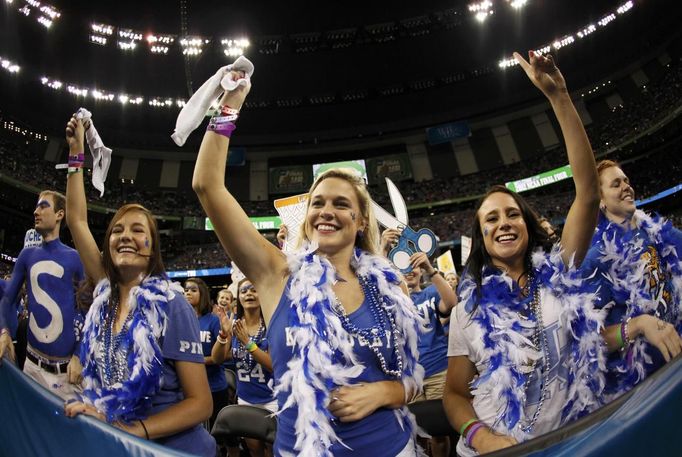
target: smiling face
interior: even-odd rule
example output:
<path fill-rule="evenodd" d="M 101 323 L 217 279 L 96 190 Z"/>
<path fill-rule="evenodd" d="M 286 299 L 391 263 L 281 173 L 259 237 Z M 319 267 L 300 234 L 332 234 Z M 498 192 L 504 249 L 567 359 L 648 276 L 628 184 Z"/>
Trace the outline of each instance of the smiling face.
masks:
<path fill-rule="evenodd" d="M 243 280 L 240 284 L 238 292 L 239 296 L 239 302 L 244 309 L 244 310 L 248 310 L 260 308 L 260 303 L 258 294 L 255 288 L 252 283 L 248 280 Z"/>
<path fill-rule="evenodd" d="M 409 290 L 412 291 L 419 290 L 421 283 L 422 272 L 420 268 L 418 268 L 404 274 L 404 278 Z"/>
<path fill-rule="evenodd" d="M 148 220 L 145 214 L 138 210 L 130 210 L 122 215 L 113 225 L 109 239 L 109 251 L 113 265 L 121 274 L 125 273 L 127 277 L 147 274 L 153 247 L 151 242 L 152 238 Z"/>
<path fill-rule="evenodd" d="M 218 294 L 218 305 L 225 308 L 229 308 L 232 304 L 233 298 L 231 293 L 227 290 L 221 290 Z"/>
<path fill-rule="evenodd" d="M 520 207 L 511 195 L 500 192 L 496 192 L 489 195 L 484 201 L 477 212 L 477 216 L 485 248 L 494 265 L 502 267 L 508 270 L 522 268 L 525 254 L 528 247 L 528 230 Z"/>
<path fill-rule="evenodd" d="M 362 218 L 357 195 L 352 185 L 347 181 L 340 178 L 330 177 L 320 182 L 311 193 L 306 217 L 305 230 L 307 238 L 318 243 L 320 252 L 331 254 L 354 246 L 358 231 L 365 230 L 366 224 Z"/>
<path fill-rule="evenodd" d="M 612 166 L 602 170 L 600 174 L 601 207 L 603 212 L 609 220 L 619 223 L 631 218 L 636 210 L 635 201 L 635 193 L 631 186 L 628 178 L 619 166 Z"/>

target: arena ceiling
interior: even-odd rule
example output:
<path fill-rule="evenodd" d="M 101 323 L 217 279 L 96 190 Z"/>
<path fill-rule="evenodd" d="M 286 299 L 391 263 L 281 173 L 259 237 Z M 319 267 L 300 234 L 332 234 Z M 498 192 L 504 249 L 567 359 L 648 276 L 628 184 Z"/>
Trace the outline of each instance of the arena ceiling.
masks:
<path fill-rule="evenodd" d="M 223 65 L 234 59 L 225 55 L 221 39 L 248 38 L 250 45 L 244 53 L 256 66 L 248 107 L 240 120 L 240 138 L 247 144 L 280 144 L 377 134 L 481 115 L 528 102 L 538 96 L 517 67 L 502 69 L 497 64 L 516 50 L 536 49 L 571 34 L 576 41 L 553 51 L 572 88 L 584 87 L 625 67 L 679 33 L 681 2 L 670 0 L 635 1 L 627 14 L 616 14 L 611 24 L 601 27 L 599 21 L 624 4 L 626 0 L 528 0 L 522 9 L 513 8 L 508 0 L 490 1 L 494 13 L 480 23 L 468 9 L 469 1 L 392 2 L 380 0 L 358 2 L 284 1 L 130 1 L 102 2 L 62 0 L 47 2 L 4 0 L 0 38 L 0 56 L 22 66 L 19 74 L 1 75 L 0 110 L 56 134 L 70 111 L 82 105 L 90 108 L 114 143 L 154 148 L 171 147 L 170 134 L 179 108 L 175 105 Z M 208 41 L 197 56 L 182 55 L 181 36 L 197 36 Z M 116 44 L 118 32 L 125 29 L 142 34 L 135 49 L 123 50 Z M 172 35 L 174 39 L 166 53 L 152 54 L 147 36 Z M 93 22 L 115 27 L 105 46 L 92 43 Z M 40 7 L 50 4 L 61 14 L 48 29 L 37 22 Z M 64 90 L 67 85 L 90 89 L 90 95 L 78 98 Z M 143 97 L 139 105 L 117 103 L 120 94 Z M 91 91 L 95 88 L 114 97 L 113 101 L 93 100 Z M 593 34 L 580 40 L 576 33 L 591 23 L 597 26 Z M 41 78 L 64 83 L 60 91 L 41 84 Z M 149 106 L 152 99 L 171 100 L 171 106 Z M 23 4 L 33 11 L 27 16 L 18 11 Z M 197 134 L 188 143 L 188 149 L 196 148 Z"/>

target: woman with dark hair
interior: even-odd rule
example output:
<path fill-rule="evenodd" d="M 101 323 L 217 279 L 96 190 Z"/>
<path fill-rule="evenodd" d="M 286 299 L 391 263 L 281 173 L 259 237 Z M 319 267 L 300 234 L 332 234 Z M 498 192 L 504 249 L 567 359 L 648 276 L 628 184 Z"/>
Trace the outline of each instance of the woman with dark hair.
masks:
<path fill-rule="evenodd" d="M 225 250 L 258 290 L 272 358 L 278 405 L 278 426 L 274 449 L 275 455 L 328 456 L 372 455 L 415 456 L 413 433 L 416 429 L 404 404 L 422 387 L 423 369 L 417 363 L 417 336 L 421 321 L 417 310 L 412 304 L 399 274 L 378 251 L 379 232 L 376 219 L 372 213 L 369 194 L 362 178 L 346 170 L 331 169 L 318 176 L 310 190 L 297 250 L 288 256 L 258 233 L 237 201 L 225 186 L 225 170 L 230 136 L 236 127 L 234 122 L 250 88 L 249 78 L 232 71 L 232 79 L 242 79 L 246 84 L 224 94 L 221 101 L 223 116 L 212 119 L 202 142 L 194 172 L 193 186 Z"/>
<path fill-rule="evenodd" d="M 238 283 L 238 292 L 236 301 L 237 311 L 232 331 L 233 335 L 229 340 L 228 347 L 231 351 L 230 356 L 236 365 L 237 373 L 237 404 L 262 407 L 274 413 L 277 411 L 277 403 L 274 396 L 272 372 L 272 359 L 269 353 L 268 341 L 266 337 L 266 329 L 258 293 L 249 279 L 243 278 Z M 245 439 L 251 455 L 257 457 L 272 455 L 272 450 L 261 442 L 253 439 Z"/>
<path fill-rule="evenodd" d="M 207 429 L 210 431 L 217 416 L 221 409 L 229 404 L 229 390 L 225 373 L 221 365 L 228 355 L 227 339 L 232 323 L 227 315 L 223 314 L 219 317 L 211 312 L 210 292 L 205 282 L 199 278 L 187 278 L 184 289 L 185 297 L 194 310 L 199 321 L 200 335 L 208 380 L 213 400 L 213 412 L 209 420 Z"/>
<path fill-rule="evenodd" d="M 136 204 L 123 205 L 114 215 L 106 231 L 101 254 L 88 225 L 85 193 L 82 170 L 84 145 L 84 129 L 82 121 L 72 117 L 66 126 L 66 136 L 69 147 L 69 171 L 67 183 L 67 221 L 87 276 L 96 283 L 93 302 L 86 317 L 81 346 L 81 359 L 83 366 L 83 401 L 66 404 L 66 415 L 70 417 L 85 413 L 135 435 L 191 454 L 215 457 L 216 442 L 200 424 L 210 416 L 212 403 L 201 351 L 198 323 L 179 286 L 169 281 L 162 262 L 159 232 L 152 214 L 143 206 Z"/>
<path fill-rule="evenodd" d="M 460 303 L 452 313 L 449 341 L 449 360 L 444 403 L 450 422 L 461 433 L 456 453 L 461 456 L 470 456 L 494 451 L 552 430 L 599 404 L 598 394 L 603 385 L 600 369 L 603 365 L 598 314 L 591 309 L 591 295 L 582 291 L 583 283 L 576 269 L 586 252 L 594 229 L 598 204 L 598 184 L 592 151 L 581 121 L 572 103 L 563 77 L 550 56 L 545 57 L 530 51 L 530 63 L 515 52 L 515 57 L 530 79 L 548 98 L 562 129 L 577 194 L 568 214 L 561 244 L 552 246 L 535 213 L 521 196 L 502 186 L 494 186 L 478 203 L 471 232 L 472 245 L 460 286 Z"/>
<path fill-rule="evenodd" d="M 611 400 L 631 389 L 653 372 L 682 352 L 682 246 L 682 231 L 673 227 L 671 222 L 659 216 L 650 216 L 635 207 L 635 193 L 627 176 L 616 161 L 603 160 L 596 166 L 599 175 L 601 200 L 598 226 L 584 265 L 587 274 L 596 271 L 594 284 L 599 298 L 597 306 L 607 309 L 605 338 L 609 352 L 606 392 Z"/>

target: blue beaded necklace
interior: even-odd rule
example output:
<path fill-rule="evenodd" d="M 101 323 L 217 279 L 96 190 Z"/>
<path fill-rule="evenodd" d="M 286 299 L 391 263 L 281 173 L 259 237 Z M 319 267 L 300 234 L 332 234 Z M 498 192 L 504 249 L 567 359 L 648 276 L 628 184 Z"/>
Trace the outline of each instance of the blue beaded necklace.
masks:
<path fill-rule="evenodd" d="M 129 312 L 119 332 L 114 335 L 114 327 L 120 304 L 118 289 L 114 287 L 110 301 L 113 305 L 108 317 L 108 321 L 105 326 L 103 342 L 104 346 L 104 365 L 103 369 L 104 375 L 104 385 L 109 386 L 121 382 L 126 378 L 127 372 L 126 360 L 127 356 L 127 348 L 122 348 L 121 344 L 125 339 L 130 321 L 132 320 L 132 313 Z"/>
<path fill-rule="evenodd" d="M 233 357 L 236 362 L 237 369 L 242 369 L 247 372 L 251 372 L 255 368 L 256 362 L 251 352 L 250 353 L 238 338 L 237 341 L 237 345 L 233 349 Z M 266 327 L 262 318 L 261 317 L 259 329 L 258 328 L 257 334 L 250 339 L 258 346 L 263 341 Z"/>
<path fill-rule="evenodd" d="M 394 315 L 379 303 L 379 292 L 376 285 L 363 276 L 357 276 L 368 303 L 375 324 L 368 328 L 359 328 L 350 321 L 338 297 L 334 306 L 334 311 L 340 319 L 343 328 L 351 335 L 367 345 L 376 356 L 384 373 L 395 378 L 401 378 L 403 373 L 403 357 L 398 349 L 400 332 L 396 324 Z M 386 335 L 387 321 L 390 329 L 390 343 L 392 347 L 392 357 L 395 361 L 395 368 L 390 368 L 380 349 L 381 341 Z"/>

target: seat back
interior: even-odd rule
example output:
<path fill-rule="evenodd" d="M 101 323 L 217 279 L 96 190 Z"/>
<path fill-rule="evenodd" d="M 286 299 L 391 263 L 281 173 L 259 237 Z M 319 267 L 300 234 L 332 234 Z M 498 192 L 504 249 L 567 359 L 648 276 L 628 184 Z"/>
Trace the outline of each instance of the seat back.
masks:
<path fill-rule="evenodd" d="M 277 425 L 275 418 L 270 411 L 260 407 L 244 405 L 230 405 L 223 408 L 218 414 L 212 429 L 211 433 L 219 444 L 226 444 L 233 443 L 235 438 L 242 437 L 255 439 L 269 443 L 274 443 Z"/>

